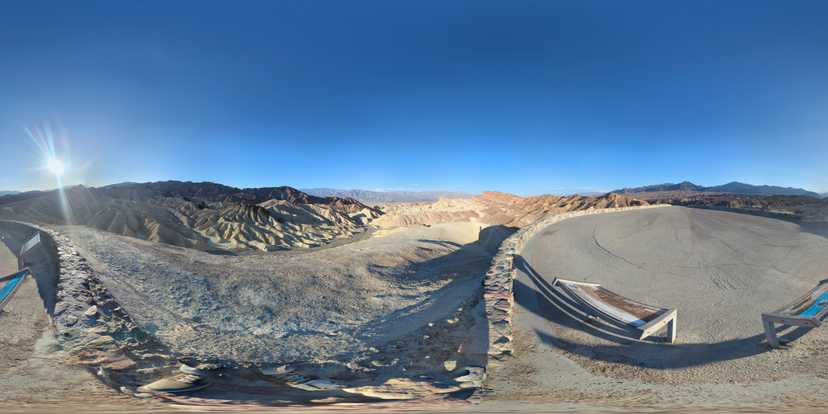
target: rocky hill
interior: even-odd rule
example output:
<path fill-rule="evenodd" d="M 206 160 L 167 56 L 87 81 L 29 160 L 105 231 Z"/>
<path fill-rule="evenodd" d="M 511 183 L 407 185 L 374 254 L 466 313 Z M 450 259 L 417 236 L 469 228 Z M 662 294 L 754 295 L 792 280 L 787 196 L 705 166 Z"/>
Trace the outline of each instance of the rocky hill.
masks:
<path fill-rule="evenodd" d="M 368 204 L 377 204 L 397 202 L 433 202 L 443 198 L 468 198 L 473 195 L 459 192 L 433 191 L 390 191 L 352 190 L 344 190 L 328 188 L 314 188 L 312 189 L 303 189 L 302 191 L 316 196 L 325 197 L 339 197 L 352 198 Z"/>
<path fill-rule="evenodd" d="M 545 216 L 550 214 L 594 208 L 621 207 L 649 204 L 647 202 L 623 195 L 609 194 L 597 197 L 574 195 L 568 196 L 546 195 L 525 197 L 499 192 L 485 192 L 472 198 L 462 199 L 442 199 L 434 203 L 403 203 L 383 206 L 386 215 L 376 220 L 374 224 L 387 227 L 406 225 L 423 224 L 427 225 L 455 221 L 473 221 L 488 225 L 498 224 L 519 227 L 532 223 Z"/>
<path fill-rule="evenodd" d="M 796 196 L 819 197 L 818 193 L 813 192 L 799 188 L 762 185 L 752 185 L 734 181 L 726 184 L 715 186 L 705 187 L 686 181 L 677 184 L 669 183 L 630 188 L 626 188 L 613 191 L 613 193 L 624 194 L 632 194 L 639 196 L 642 194 L 646 194 L 645 198 L 657 198 L 664 195 L 658 193 L 720 193 L 750 195 L 758 195 L 771 196 L 775 195 Z"/>
<path fill-rule="evenodd" d="M 495 223 L 519 227 L 530 224 L 547 215 L 565 212 L 600 208 L 621 207 L 640 205 L 647 205 L 648 203 L 631 197 L 615 194 L 609 194 L 597 197 L 576 195 L 565 196 L 547 195 L 521 197 L 510 194 L 493 192 L 485 192 L 476 198 L 488 206 L 485 213 L 489 220 Z"/>
<path fill-rule="evenodd" d="M 0 218 L 17 219 L 47 224 L 77 224 L 141 239 L 206 250 L 240 250 L 247 249 L 270 250 L 320 246 L 337 239 L 349 237 L 365 231 L 367 224 L 382 214 L 379 210 L 369 207 L 354 199 L 333 197 L 316 197 L 290 187 L 275 187 L 240 189 L 210 182 L 200 183 L 168 181 L 149 183 L 122 183 L 98 188 L 79 186 L 64 189 L 62 193 L 56 190 L 22 193 L 0 197 Z"/>
<path fill-rule="evenodd" d="M 771 196 L 737 194 L 717 193 L 663 193 L 659 196 L 654 196 L 648 200 L 654 203 L 664 203 L 692 207 L 733 209 L 742 210 L 786 216 L 792 219 L 805 222 L 828 222 L 828 199 L 805 196 L 787 196 L 783 195 Z"/>

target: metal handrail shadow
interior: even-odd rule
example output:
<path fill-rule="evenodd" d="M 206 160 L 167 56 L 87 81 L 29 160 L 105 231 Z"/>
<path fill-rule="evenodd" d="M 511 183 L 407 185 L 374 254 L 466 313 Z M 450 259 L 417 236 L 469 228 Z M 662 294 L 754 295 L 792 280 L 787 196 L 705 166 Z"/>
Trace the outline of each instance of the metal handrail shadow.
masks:
<path fill-rule="evenodd" d="M 583 319 L 566 310 L 565 304 L 569 305 L 573 304 L 571 300 L 559 294 L 545 278 L 537 272 L 522 256 L 516 255 L 514 261 L 515 269 L 527 276 L 533 286 L 528 285 L 515 277 L 514 288 L 515 302 L 530 312 L 568 329 L 575 329 L 603 340 L 612 344 L 598 344 L 578 342 L 535 329 L 540 340 L 544 343 L 587 358 L 633 366 L 661 369 L 685 368 L 744 358 L 770 351 L 763 333 L 744 338 L 733 339 L 716 343 L 677 343 L 671 344 L 637 340 L 630 337 L 628 332 L 618 327 L 606 324 L 595 326 L 594 321 Z M 795 328 L 781 337 L 789 343 L 807 333 L 811 328 Z M 537 303 L 528 295 L 536 295 Z M 785 328 L 781 328 L 776 331 L 781 332 Z"/>

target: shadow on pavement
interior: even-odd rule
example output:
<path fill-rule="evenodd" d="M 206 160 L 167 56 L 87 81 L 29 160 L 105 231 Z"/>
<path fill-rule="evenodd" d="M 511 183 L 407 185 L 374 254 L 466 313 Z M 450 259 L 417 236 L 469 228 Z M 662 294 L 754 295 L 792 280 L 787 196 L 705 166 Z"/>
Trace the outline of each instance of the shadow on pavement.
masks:
<path fill-rule="evenodd" d="M 540 316 L 564 329 L 575 329 L 610 343 L 588 343 L 571 340 L 556 333 L 554 329 L 543 330 L 535 328 L 536 333 L 542 342 L 585 357 L 604 361 L 658 369 L 685 368 L 753 356 L 770 350 L 763 332 L 747 338 L 736 339 L 715 343 L 668 344 L 642 341 L 630 338 L 628 332 L 613 326 L 593 326 L 594 322 L 565 311 L 563 305 L 568 299 L 559 294 L 543 276 L 537 273 L 527 261 L 520 256 L 515 256 L 515 268 L 528 278 L 531 285 L 522 282 L 519 277 L 514 282 L 515 301 L 533 314 Z M 805 334 L 811 329 L 799 327 L 791 330 L 780 338 L 786 342 L 791 342 Z M 781 327 L 776 331 L 780 333 L 786 329 Z"/>

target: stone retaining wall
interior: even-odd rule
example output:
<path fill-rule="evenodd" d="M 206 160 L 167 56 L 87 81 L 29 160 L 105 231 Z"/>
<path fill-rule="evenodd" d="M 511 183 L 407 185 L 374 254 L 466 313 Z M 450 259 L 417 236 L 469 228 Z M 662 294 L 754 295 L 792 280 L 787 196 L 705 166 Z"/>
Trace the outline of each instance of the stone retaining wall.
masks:
<path fill-rule="evenodd" d="M 41 243 L 19 258 L 20 266 L 29 267 L 38 283 L 38 289 L 58 341 L 69 363 L 85 366 L 97 373 L 102 380 L 110 385 L 135 384 L 146 379 L 139 371 L 167 365 L 169 356 L 159 353 L 162 347 L 140 330 L 137 325 L 112 297 L 86 259 L 80 255 L 69 237 L 54 230 L 23 222 L 1 220 L 0 231 L 4 236 L 4 241 L 14 253 L 19 252 L 19 247 L 36 234 L 40 233 Z"/>
<path fill-rule="evenodd" d="M 29 267 L 38 283 L 38 288 L 46 310 L 49 315 L 58 334 L 64 339 L 71 337 L 74 330 L 95 325 L 96 315 L 92 315 L 91 307 L 104 304 L 97 301 L 102 292 L 95 292 L 100 282 L 87 262 L 77 251 L 69 239 L 56 231 L 28 223 L 13 221 L 0 221 L 0 229 L 6 237 L 5 242 L 14 253 L 18 253 L 20 246 L 36 234 L 40 234 L 41 243 L 18 258 L 20 268 Z M 106 302 L 101 296 L 100 302 Z"/>
<path fill-rule="evenodd" d="M 485 310 L 488 323 L 488 364 L 498 361 L 511 354 L 513 350 L 512 343 L 512 335 L 513 281 L 516 274 L 516 270 L 513 265 L 514 256 L 521 252 L 526 242 L 545 227 L 570 218 L 599 214 L 652 208 L 667 207 L 667 204 L 585 210 L 568 212 L 546 217 L 522 228 L 510 237 L 503 241 L 484 278 L 484 296 Z"/>
<path fill-rule="evenodd" d="M 57 290 L 59 270 L 59 264 L 57 254 L 57 247 L 54 241 L 46 231 L 38 227 L 24 223 L 12 221 L 0 221 L 0 233 L 6 246 L 17 256 L 23 244 L 40 232 L 40 243 L 27 252 L 24 257 L 18 257 L 18 269 L 28 267 L 31 271 L 36 283 L 46 313 L 52 318 L 57 300 Z"/>

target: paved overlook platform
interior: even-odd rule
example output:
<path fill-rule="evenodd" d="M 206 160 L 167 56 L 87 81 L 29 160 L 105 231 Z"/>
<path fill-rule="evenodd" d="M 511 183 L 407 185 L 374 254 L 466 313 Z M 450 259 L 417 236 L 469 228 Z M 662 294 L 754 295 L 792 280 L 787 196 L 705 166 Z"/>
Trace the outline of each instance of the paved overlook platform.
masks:
<path fill-rule="evenodd" d="M 773 352 L 765 342 L 760 314 L 777 309 L 808 291 L 828 275 L 828 241 L 824 227 L 723 211 L 669 207 L 579 217 L 561 221 L 539 230 L 515 257 L 513 332 L 513 355 L 490 369 L 489 401 L 546 401 L 604 404 L 610 397 L 616 406 L 651 405 L 661 407 L 713 406 L 724 407 L 772 407 L 791 400 L 801 404 L 824 404 L 823 389 L 828 385 L 828 361 L 821 357 L 828 349 L 828 329 L 785 331 L 786 339 L 793 339 L 793 348 Z M 548 287 L 556 277 L 595 283 L 633 300 L 678 310 L 677 343 L 641 342 L 602 333 L 586 321 L 577 320 L 562 313 Z"/>
<path fill-rule="evenodd" d="M 543 230 L 527 243 L 522 255 L 537 273 L 550 281 L 555 277 L 598 283 L 615 292 L 645 303 L 679 309 L 679 343 L 716 342 L 752 336 L 760 332 L 759 315 L 784 305 L 810 289 L 828 274 L 828 239 L 802 230 L 796 223 L 728 212 L 672 207 L 585 217 L 564 221 Z"/>

